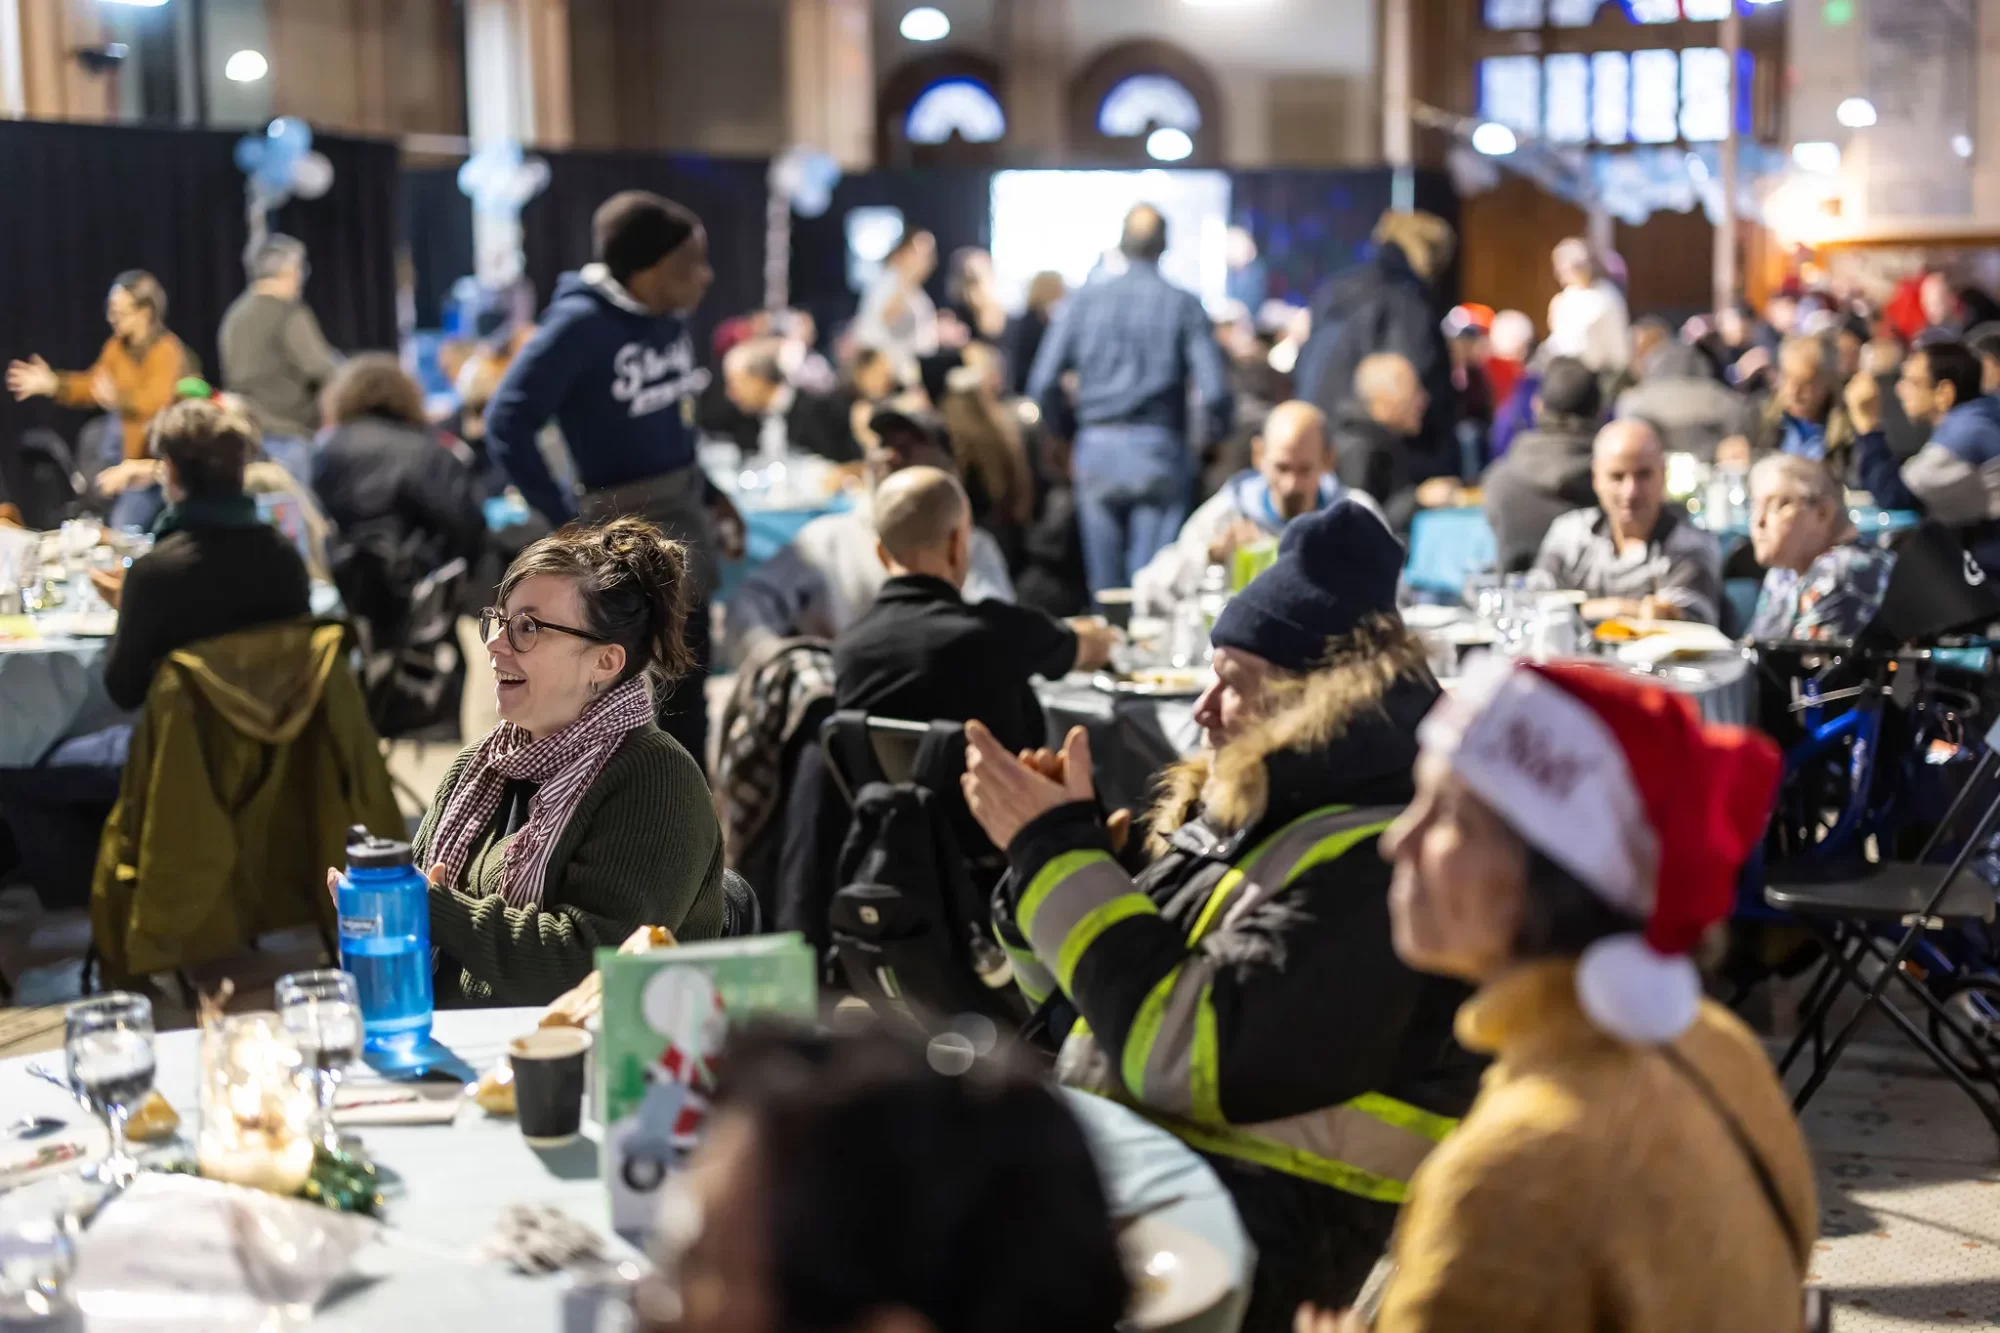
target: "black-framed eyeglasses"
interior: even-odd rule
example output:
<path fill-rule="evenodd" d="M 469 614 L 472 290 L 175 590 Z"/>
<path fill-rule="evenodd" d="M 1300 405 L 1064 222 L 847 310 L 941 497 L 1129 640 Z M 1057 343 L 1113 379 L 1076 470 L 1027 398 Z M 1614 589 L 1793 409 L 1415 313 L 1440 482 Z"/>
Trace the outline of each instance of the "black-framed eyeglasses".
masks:
<path fill-rule="evenodd" d="M 607 637 L 584 629 L 548 622 L 525 612 L 509 616 L 503 614 L 498 608 L 489 607 L 482 610 L 479 617 L 479 632 L 481 645 L 491 643 L 497 630 L 504 628 L 509 645 L 516 654 L 526 654 L 534 648 L 542 631 L 553 631 L 598 643 L 611 642 Z"/>

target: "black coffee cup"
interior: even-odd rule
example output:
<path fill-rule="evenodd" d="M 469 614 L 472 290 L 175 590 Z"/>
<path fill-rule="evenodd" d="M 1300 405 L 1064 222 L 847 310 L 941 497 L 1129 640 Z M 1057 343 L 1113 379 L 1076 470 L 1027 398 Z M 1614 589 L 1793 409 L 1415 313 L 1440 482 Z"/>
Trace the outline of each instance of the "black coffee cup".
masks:
<path fill-rule="evenodd" d="M 517 1121 L 524 1136 L 532 1146 L 557 1147 L 575 1139 L 580 1129 L 584 1088 L 586 1057 L 593 1040 L 587 1031 L 570 1027 L 541 1028 L 512 1041 L 509 1048 L 515 1093 Z"/>
<path fill-rule="evenodd" d="M 1098 592 L 1096 600 L 1103 617 L 1110 625 L 1121 630 L 1128 629 L 1134 610 L 1135 592 L 1128 588 L 1107 588 Z"/>

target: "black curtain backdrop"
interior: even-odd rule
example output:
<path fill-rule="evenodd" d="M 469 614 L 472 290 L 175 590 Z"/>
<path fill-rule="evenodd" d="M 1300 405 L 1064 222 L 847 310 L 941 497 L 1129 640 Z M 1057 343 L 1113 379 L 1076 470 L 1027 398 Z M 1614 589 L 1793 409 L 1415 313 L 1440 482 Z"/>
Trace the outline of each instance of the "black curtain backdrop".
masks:
<path fill-rule="evenodd" d="M 835 190 L 830 208 L 818 219 L 793 219 L 791 278 L 792 304 L 812 314 L 826 339 L 853 317 L 859 295 L 848 287 L 845 218 L 850 209 L 863 206 L 896 207 L 902 212 L 906 227 L 932 231 L 938 243 L 939 266 L 928 287 L 933 298 L 942 306 L 950 256 L 962 246 L 991 247 L 991 171 L 980 168 L 935 167 L 870 171 L 844 177 Z"/>
<path fill-rule="evenodd" d="M 1366 256 L 1376 219 L 1391 205 L 1394 173 L 1386 168 L 1351 170 L 1272 170 L 1231 172 L 1231 222 L 1247 228 L 1257 243 L 1265 274 L 1265 296 L 1304 305 L 1323 280 Z M 1447 176 L 1440 172 L 1418 172 L 1415 181 L 1415 205 L 1458 226 L 1459 202 Z M 1455 260 L 1441 294 L 1457 302 L 1458 272 Z"/>
<path fill-rule="evenodd" d="M 528 267 L 539 304 L 546 305 L 558 274 L 588 261 L 591 214 L 603 199 L 624 188 L 649 188 L 691 206 L 707 224 L 718 279 L 695 323 L 698 344 L 706 358 L 709 337 L 718 322 L 761 306 L 766 161 L 692 158 L 633 153 L 543 152 L 551 167 L 551 185 L 524 213 Z M 940 167 L 873 171 L 844 176 L 825 215 L 792 220 L 791 303 L 813 314 L 826 340 L 852 317 L 858 296 L 847 286 L 846 215 L 855 206 L 892 206 L 902 211 L 907 225 L 929 228 L 938 238 L 941 264 L 929 287 L 942 303 L 949 255 L 962 246 L 991 247 L 990 170 Z M 1247 227 L 1258 242 L 1265 273 L 1265 295 L 1303 304 L 1325 278 L 1365 256 L 1376 219 L 1390 204 L 1393 174 L 1386 169 L 1232 171 L 1232 222 Z M 470 204 L 457 192 L 454 169 L 403 172 L 404 234 L 415 268 L 418 327 L 437 327 L 439 302 L 473 265 Z M 1446 175 L 1421 171 L 1416 177 L 1416 204 L 1457 224 L 1460 209 Z M 1443 293 L 1456 300 L 1455 265 Z"/>
<path fill-rule="evenodd" d="M 204 375 L 219 377 L 216 337 L 222 313 L 246 285 L 241 262 L 248 235 L 241 174 L 232 161 L 236 133 L 0 121 L 0 237 L 6 238 L 9 262 L 0 266 L 0 362 L 40 354 L 59 370 L 89 366 L 108 334 L 102 308 L 113 276 L 140 267 L 158 276 L 169 296 L 168 324 L 198 358 Z M 321 200 L 293 202 L 278 213 L 273 225 L 307 244 L 313 269 L 307 295 L 332 343 L 340 349 L 394 348 L 397 338 L 395 279 L 397 148 L 391 143 L 324 136 L 314 140 L 336 171 L 333 187 Z M 84 416 L 37 398 L 21 405 L 0 393 L 0 448 L 11 450 L 22 429 L 47 424 L 73 440 Z"/>
<path fill-rule="evenodd" d="M 442 307 L 456 281 L 473 273 L 475 258 L 471 202 L 459 191 L 457 165 L 446 168 L 414 168 L 401 171 L 399 201 L 400 232 L 411 259 L 415 328 L 428 330 L 442 327 Z"/>
<path fill-rule="evenodd" d="M 766 160 L 728 159 L 627 152 L 541 152 L 551 168 L 548 188 L 523 209 L 526 272 L 533 285 L 538 309 L 546 307 L 560 274 L 588 264 L 592 256 L 591 219 L 597 207 L 614 194 L 631 188 L 653 191 L 692 209 L 704 222 L 715 279 L 710 294 L 691 322 L 698 358 L 708 361 L 712 331 L 722 320 L 763 306 Z"/>

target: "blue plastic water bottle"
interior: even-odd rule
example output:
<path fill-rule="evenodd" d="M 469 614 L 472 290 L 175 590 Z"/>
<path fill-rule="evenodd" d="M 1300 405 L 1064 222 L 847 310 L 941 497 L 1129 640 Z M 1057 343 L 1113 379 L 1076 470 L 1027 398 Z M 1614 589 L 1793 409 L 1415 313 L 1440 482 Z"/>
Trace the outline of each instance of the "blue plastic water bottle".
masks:
<path fill-rule="evenodd" d="M 410 844 L 376 837 L 358 825 L 349 833 L 347 873 L 339 881 L 337 896 L 342 968 L 356 979 L 367 1048 L 409 1048 L 427 1039 L 432 1026 L 433 998 L 427 879 L 414 868 Z"/>

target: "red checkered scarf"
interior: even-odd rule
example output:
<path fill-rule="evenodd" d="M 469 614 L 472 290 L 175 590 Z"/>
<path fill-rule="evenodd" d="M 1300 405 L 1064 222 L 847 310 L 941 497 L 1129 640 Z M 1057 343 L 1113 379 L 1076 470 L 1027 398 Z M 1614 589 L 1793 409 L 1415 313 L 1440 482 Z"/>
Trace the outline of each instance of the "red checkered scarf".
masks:
<path fill-rule="evenodd" d="M 653 720 L 652 702 L 643 676 L 636 676 L 594 701 L 573 723 L 537 741 L 516 725 L 503 721 L 480 746 L 462 773 L 430 842 L 430 861 L 446 870 L 446 882 L 455 884 L 473 844 L 494 817 L 509 779 L 537 782 L 527 823 L 504 849 L 502 895 L 511 907 L 537 907 L 542 900 L 548 860 L 575 807 L 629 732 Z"/>

